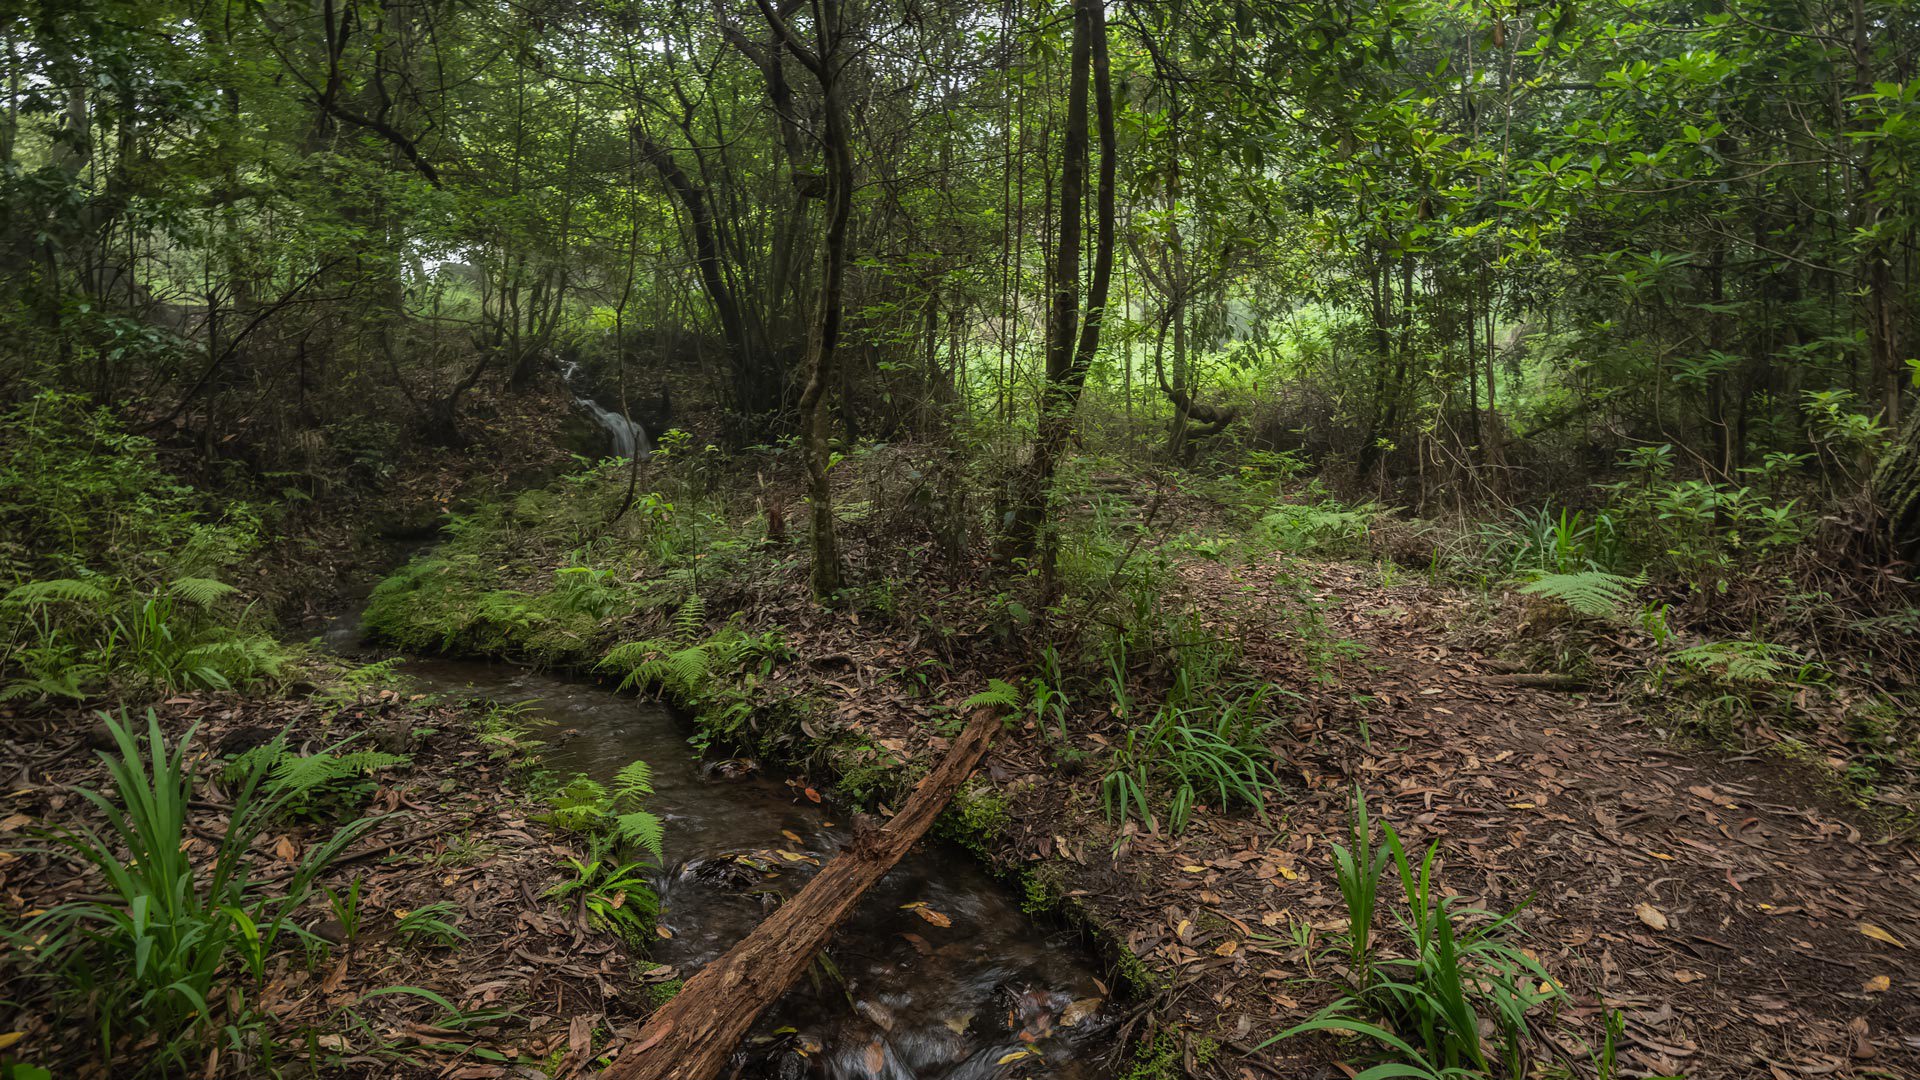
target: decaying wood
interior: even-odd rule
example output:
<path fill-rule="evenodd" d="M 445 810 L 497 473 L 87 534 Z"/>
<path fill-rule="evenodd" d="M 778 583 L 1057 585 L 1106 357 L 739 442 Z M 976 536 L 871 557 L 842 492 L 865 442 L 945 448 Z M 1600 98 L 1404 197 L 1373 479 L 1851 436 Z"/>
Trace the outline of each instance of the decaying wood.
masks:
<path fill-rule="evenodd" d="M 1476 680 L 1484 684 L 1566 692 L 1577 692 L 1589 689 L 1590 682 L 1582 677 L 1555 673 L 1521 673 L 1482 675 Z"/>
<path fill-rule="evenodd" d="M 798 893 L 725 954 L 691 977 L 680 992 L 650 1018 L 638 1037 L 601 1076 L 601 1080 L 706 1080 L 718 1073 L 758 1015 L 795 984 L 867 890 L 889 871 L 930 827 L 983 757 L 999 725 L 998 709 L 980 708 L 938 766 L 917 785 L 901 811 L 882 828 L 858 835 Z"/>

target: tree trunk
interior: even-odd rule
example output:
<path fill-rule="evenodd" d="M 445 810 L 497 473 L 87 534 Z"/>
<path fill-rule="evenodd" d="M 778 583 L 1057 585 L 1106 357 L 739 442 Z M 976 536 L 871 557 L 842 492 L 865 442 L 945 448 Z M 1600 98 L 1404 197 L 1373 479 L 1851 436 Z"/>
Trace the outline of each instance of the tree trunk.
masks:
<path fill-rule="evenodd" d="M 842 589 L 843 577 L 835 533 L 829 472 L 831 413 L 827 406 L 827 392 L 832 383 L 841 321 L 848 234 L 854 176 L 850 131 L 840 75 L 846 59 L 841 55 L 842 9 L 838 0 L 820 0 L 816 9 L 816 48 L 811 49 L 797 39 L 779 11 L 767 0 L 760 0 L 760 9 L 769 26 L 803 65 L 813 72 L 822 91 L 824 114 L 821 137 L 826 162 L 828 214 L 818 312 L 810 331 L 808 377 L 799 402 L 808 476 L 812 548 L 811 587 L 816 597 L 827 598 Z"/>
<path fill-rule="evenodd" d="M 1877 468 L 1872 479 L 1872 492 L 1875 503 L 1883 514 L 1891 549 L 1897 556 L 1913 561 L 1920 561 L 1920 410 L 1909 419 Z"/>
<path fill-rule="evenodd" d="M 971 721 L 936 768 L 917 785 L 900 813 L 881 829 L 859 834 L 793 898 L 783 905 L 730 950 L 691 977 L 680 992 L 648 1020 L 636 1041 L 602 1074 L 600 1080 L 706 1080 L 718 1073 L 760 1013 L 793 986 L 851 913 L 866 890 L 880 880 L 926 832 L 984 756 L 1000 723 L 999 710 L 988 706 L 975 712 Z"/>
<path fill-rule="evenodd" d="M 1010 538 L 1014 552 L 1029 554 L 1039 547 L 1044 588 L 1051 595 L 1057 551 L 1056 541 L 1042 538 L 1057 461 L 1070 436 L 1081 391 L 1098 344 L 1110 286 L 1114 242 L 1116 145 L 1103 0 L 1075 0 L 1070 82 L 1059 210 L 1059 234 L 1054 266 L 1046 354 L 1046 380 L 1034 448 L 1023 475 Z M 1102 155 L 1097 195 L 1095 256 L 1084 322 L 1079 311 L 1079 268 L 1082 252 L 1081 218 L 1088 154 L 1087 90 L 1090 73 L 1094 83 Z"/>

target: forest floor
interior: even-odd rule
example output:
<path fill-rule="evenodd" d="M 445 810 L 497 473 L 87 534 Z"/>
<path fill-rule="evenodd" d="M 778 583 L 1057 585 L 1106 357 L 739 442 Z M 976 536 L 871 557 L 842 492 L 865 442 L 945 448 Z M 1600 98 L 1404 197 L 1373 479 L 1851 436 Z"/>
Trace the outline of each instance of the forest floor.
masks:
<path fill-rule="evenodd" d="M 513 750 L 512 736 L 488 728 L 484 710 L 379 688 L 301 698 L 190 692 L 152 706 L 170 740 L 194 733 L 189 759 L 208 776 L 196 790 L 185 851 L 201 876 L 209 873 L 232 812 L 233 786 L 219 783 L 216 756 L 245 752 L 285 730 L 290 745 L 315 750 L 342 742 L 406 753 L 411 761 L 315 800 L 252 839 L 242 862 L 248 897 L 271 896 L 315 846 L 328 842 L 343 818 L 365 813 L 375 823 L 322 872 L 312 897 L 295 911 L 257 985 L 238 978 L 214 1005 L 222 1024 L 263 1025 L 274 1055 L 234 1061 L 232 1048 L 215 1048 L 204 1062 L 204 1075 L 275 1075 L 275 1069 L 321 1067 L 336 1075 L 477 1078 L 507 1075 L 515 1063 L 541 1063 L 551 1076 L 570 1075 L 596 1057 L 595 1039 L 631 1037 L 650 1008 L 649 988 L 672 979 L 576 906 L 545 898 L 568 859 L 586 857 L 584 840 L 543 822 L 546 805 L 517 774 L 530 760 Z M 108 890 L 97 868 L 48 841 L 48 833 L 75 826 L 99 827 L 98 816 L 75 790 L 113 791 L 95 750 L 113 745 L 104 725 L 73 717 L 50 724 L 46 738 L 0 739 L 0 760 L 20 764 L 0 805 L 0 889 L 9 911 L 37 912 Z M 7 1022 L 21 1050 L 63 1076 L 106 1078 L 156 1054 L 153 1038 L 125 1047 L 112 1065 L 97 1061 L 92 1026 L 72 1000 L 54 1000 L 54 980 L 8 981 Z M 459 935 L 414 929 L 406 917 L 426 907 Z M 284 950 L 297 934 L 311 935 L 309 949 Z M 0 971 L 14 958 L 2 949 Z"/>
<path fill-rule="evenodd" d="M 1812 767 L 1676 744 L 1622 701 L 1505 686 L 1471 614 L 1478 598 L 1416 583 L 1383 588 L 1374 569 L 1322 563 L 1308 570 L 1331 633 L 1359 645 L 1360 656 L 1322 676 L 1303 665 L 1274 620 L 1288 609 L 1267 595 L 1261 566 L 1191 566 L 1192 590 L 1219 597 L 1222 628 L 1245 644 L 1249 662 L 1302 695 L 1303 711 L 1283 752 L 1300 774 L 1300 789 L 1284 793 L 1276 830 L 1221 817 L 1175 842 L 1136 839 L 1127 876 L 1143 888 L 1097 901 L 1130 926 L 1133 947 L 1192 990 L 1178 1006 L 1192 1022 L 1224 1013 L 1253 1034 L 1296 1019 L 1312 996 L 1288 988 L 1302 973 L 1302 953 L 1270 927 L 1299 919 L 1321 931 L 1345 924 L 1326 845 L 1344 838 L 1353 783 L 1417 845 L 1440 840 L 1444 889 L 1497 913 L 1523 905 L 1526 943 L 1573 996 L 1565 1015 L 1597 1025 L 1601 1008 L 1624 1010 L 1627 1065 L 1658 1075 L 1729 1076 L 1920 1075 L 1920 970 L 1909 947 L 1920 946 L 1920 852 L 1822 795 Z"/>
<path fill-rule="evenodd" d="M 1376 566 L 1275 556 L 1249 563 L 1190 561 L 1178 571 L 1212 628 L 1240 643 L 1249 669 L 1299 702 L 1275 749 L 1284 764 L 1264 822 L 1246 813 L 1199 812 L 1184 835 L 1114 831 L 1098 807 L 1096 775 L 1064 775 L 1036 729 L 996 745 L 983 773 L 1012 803 L 1012 824 L 998 840 L 1001 860 L 1045 880 L 1139 958 L 1162 989 L 1150 1006 L 1189 1035 L 1186 1064 L 1238 1076 L 1335 1076 L 1330 1058 L 1364 1059 L 1369 1047 L 1317 1037 L 1245 1053 L 1329 1003 L 1346 985 L 1337 939 L 1347 926 L 1329 845 L 1346 842 L 1354 784 L 1413 848 L 1440 841 L 1439 887 L 1467 904 L 1517 916 L 1522 942 L 1568 991 L 1558 1015 L 1542 1032 L 1584 1064 L 1613 1009 L 1626 1019 L 1620 1050 L 1626 1075 L 1716 1077 L 1920 1076 L 1920 849 L 1893 815 L 1851 803 L 1827 764 L 1728 750 L 1679 738 L 1627 699 L 1513 686 L 1500 646 L 1530 633 L 1512 603 L 1488 618 L 1485 594 L 1417 581 L 1385 585 Z M 902 758 L 939 753 L 923 704 L 881 673 L 911 663 L 913 643 L 877 640 L 844 616 L 789 613 L 788 636 L 802 655 L 830 658 L 833 676 L 801 672 L 838 703 L 836 717 Z M 1102 755 L 1117 727 L 1095 718 L 1074 735 L 1081 750 Z M 1302 649 L 1299 589 L 1304 580 L 1321 626 Z M 1400 890 L 1383 883 L 1383 905 Z"/>

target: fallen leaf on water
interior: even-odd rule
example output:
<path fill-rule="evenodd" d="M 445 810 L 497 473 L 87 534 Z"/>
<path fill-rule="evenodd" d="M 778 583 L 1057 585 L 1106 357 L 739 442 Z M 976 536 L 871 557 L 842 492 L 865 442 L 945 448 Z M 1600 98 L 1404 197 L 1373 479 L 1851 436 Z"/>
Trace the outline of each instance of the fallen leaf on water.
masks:
<path fill-rule="evenodd" d="M 952 926 L 950 918 L 942 913 L 923 905 L 913 909 L 917 915 L 930 924 L 944 928 Z"/>
<path fill-rule="evenodd" d="M 865 1051 L 865 1064 L 870 1075 L 879 1076 L 884 1074 L 886 1061 L 884 1049 L 879 1040 L 875 1038 L 867 1047 Z"/>
<path fill-rule="evenodd" d="M 1090 997 L 1073 1001 L 1060 1015 L 1060 1026 L 1065 1027 L 1074 1026 L 1096 1011 L 1103 1002 L 1102 998 Z"/>
<path fill-rule="evenodd" d="M 802 837 L 792 830 L 784 829 L 780 831 L 784 837 L 797 844 L 803 843 Z"/>
<path fill-rule="evenodd" d="M 1643 902 L 1635 907 L 1635 913 L 1644 924 L 1656 930 L 1665 931 L 1669 926 L 1669 921 L 1663 913 L 1650 904 Z"/>
<path fill-rule="evenodd" d="M 1905 945 L 1887 931 L 1873 923 L 1865 922 L 1855 924 L 1859 932 L 1865 936 L 1904 949 Z"/>
<path fill-rule="evenodd" d="M 996 1066 L 1009 1064 L 1021 1060 L 1029 1055 L 1031 1051 L 1024 1049 L 1020 1049 L 1009 1053 L 1002 1056 L 995 1062 Z"/>
<path fill-rule="evenodd" d="M 1889 975 L 1881 974 L 1873 977 L 1865 982 L 1862 987 L 1863 991 L 1870 993 L 1876 993 L 1888 991 L 1891 984 Z"/>
<path fill-rule="evenodd" d="M 808 787 L 804 789 L 805 796 L 811 801 L 815 803 L 819 803 L 823 800 L 821 796 L 813 787 Z"/>

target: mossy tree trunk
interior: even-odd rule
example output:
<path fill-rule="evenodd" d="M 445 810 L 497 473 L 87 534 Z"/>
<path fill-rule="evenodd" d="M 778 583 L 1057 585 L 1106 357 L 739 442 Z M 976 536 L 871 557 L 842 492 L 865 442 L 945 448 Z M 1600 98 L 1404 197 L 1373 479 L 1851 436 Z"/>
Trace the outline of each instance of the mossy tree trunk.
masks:
<path fill-rule="evenodd" d="M 1884 514 L 1890 546 L 1897 555 L 1920 562 L 1920 410 L 1908 420 L 1874 474 L 1872 488 L 1875 503 Z"/>

